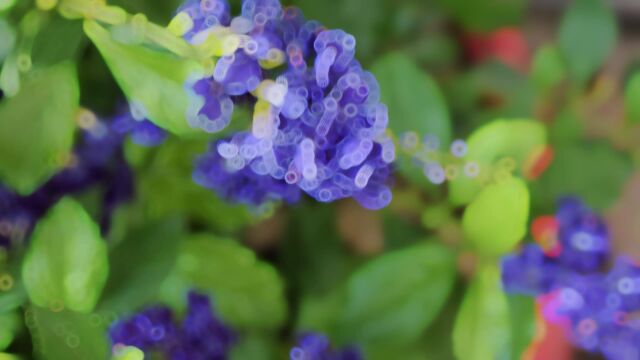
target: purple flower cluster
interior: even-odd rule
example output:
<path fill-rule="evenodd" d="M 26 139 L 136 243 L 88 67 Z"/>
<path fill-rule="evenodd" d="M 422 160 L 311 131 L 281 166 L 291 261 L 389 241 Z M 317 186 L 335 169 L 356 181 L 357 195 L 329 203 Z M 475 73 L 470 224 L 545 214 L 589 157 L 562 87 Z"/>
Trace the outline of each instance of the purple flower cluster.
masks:
<path fill-rule="evenodd" d="M 333 349 L 328 338 L 322 334 L 310 333 L 301 336 L 298 341 L 297 345 L 290 350 L 290 360 L 361 360 L 364 358 L 360 351 L 356 348 L 351 346 L 340 350 Z"/>
<path fill-rule="evenodd" d="M 390 165 L 395 159 L 395 144 L 386 134 L 388 120 L 387 107 L 380 103 L 380 92 L 375 76 L 363 70 L 355 57 L 355 38 L 341 30 L 327 30 L 315 21 L 306 21 L 298 8 L 282 8 L 278 0 L 243 0 L 241 16 L 231 18 L 226 0 L 190 0 L 179 9 L 179 14 L 187 14 L 193 24 L 183 36 L 194 44 L 205 42 L 210 34 L 229 32 L 238 39 L 239 47 L 233 54 L 220 58 L 209 74 L 189 85 L 194 103 L 187 116 L 191 125 L 209 132 L 219 132 L 229 124 L 235 103 L 248 102 L 254 106 L 252 131 L 241 132 L 212 145 L 208 153 L 197 161 L 194 177 L 197 182 L 222 194 L 228 199 L 253 204 L 272 199 L 297 200 L 303 192 L 322 202 L 328 202 L 352 196 L 366 208 L 378 210 L 391 202 L 391 192 L 385 184 L 390 173 Z"/>
<path fill-rule="evenodd" d="M 571 336 L 576 345 L 588 351 L 600 352 L 610 359 L 628 359 L 640 357 L 640 272 L 640 265 L 629 258 L 619 258 L 608 272 L 603 271 L 609 252 L 609 238 L 604 222 L 577 199 L 563 199 L 555 216 L 558 226 L 552 226 L 557 243 L 550 246 L 526 245 L 520 253 L 506 256 L 502 263 L 503 283 L 507 291 L 534 296 L 550 296 L 552 300 L 545 311 L 548 317 L 567 319 Z"/>
<path fill-rule="evenodd" d="M 188 295 L 188 310 L 180 325 L 175 320 L 172 312 L 169 308 L 162 306 L 152 307 L 125 320 L 114 323 L 109 330 L 110 337 L 114 347 L 123 346 L 133 346 L 143 351 L 147 356 L 152 353 L 161 352 L 167 359 L 176 360 L 222 360 L 227 358 L 227 354 L 236 341 L 236 334 L 212 312 L 210 301 L 207 296 L 192 291 Z"/>

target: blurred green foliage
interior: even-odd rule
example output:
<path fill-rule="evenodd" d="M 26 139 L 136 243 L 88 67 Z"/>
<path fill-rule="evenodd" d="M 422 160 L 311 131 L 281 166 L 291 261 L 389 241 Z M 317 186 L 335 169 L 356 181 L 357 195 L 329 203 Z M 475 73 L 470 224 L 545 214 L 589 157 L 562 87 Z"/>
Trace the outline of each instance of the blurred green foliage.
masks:
<path fill-rule="evenodd" d="M 575 193 L 600 212 L 613 207 L 634 168 L 631 153 L 637 149 L 613 136 L 631 131 L 640 118 L 640 75 L 633 71 L 623 89 L 626 123 L 608 133 L 596 132 L 591 117 L 609 121 L 616 116 L 588 106 L 602 98 L 602 79 L 613 81 L 602 69 L 616 45 L 620 31 L 611 5 L 603 0 L 573 0 L 561 18 L 555 38 L 545 38 L 537 49 L 520 43 L 529 51 L 520 65 L 503 59 L 519 46 L 493 33 L 506 27 L 520 31 L 537 20 L 526 0 L 293 0 L 283 2 L 300 6 L 307 17 L 350 32 L 357 38 L 358 58 L 379 80 L 383 102 L 389 107 L 391 133 L 397 140 L 403 132 L 438 136 L 445 152 L 452 138 L 467 139 L 469 153 L 460 161 L 476 161 L 486 173 L 478 181 L 460 177 L 439 188 L 429 184 L 410 155 L 399 151 L 393 205 L 376 215 L 341 208 L 344 204 L 317 204 L 305 199 L 299 205 L 254 209 L 228 203 L 191 181 L 192 164 L 214 136 L 197 136 L 184 120 L 189 102 L 183 82 L 202 65 L 141 44 L 116 42 L 98 23 L 67 20 L 54 13 L 38 12 L 39 29 L 32 40 L 24 35 L 25 17 L 34 1 L 0 1 L 0 59 L 3 63 L 0 84 L 7 97 L 0 99 L 0 181 L 27 195 L 62 168 L 78 132 L 73 120 L 80 104 L 106 116 L 116 113 L 125 95 L 138 102 L 156 123 L 184 137 L 170 137 L 160 148 L 146 149 L 127 141 L 124 152 L 135 173 L 136 200 L 118 209 L 106 241 L 99 235 L 94 202 L 102 194 L 89 192 L 63 200 L 39 222 L 25 249 L 9 260 L 0 256 L 0 274 L 11 274 L 12 288 L 0 291 L 0 351 L 41 359 L 106 359 L 109 348 L 105 331 L 112 321 L 156 302 L 166 302 L 180 313 L 184 306 L 184 291 L 193 287 L 211 295 L 217 313 L 240 331 L 241 339 L 231 355 L 232 359 L 281 359 L 299 331 L 322 331 L 339 344 L 357 343 L 371 359 L 518 359 L 535 334 L 533 300 L 505 295 L 500 285 L 499 257 L 527 239 L 527 227 L 532 217 L 551 212 L 558 197 Z M 116 0 L 110 2 L 165 26 L 180 1 Z M 547 146 L 555 152 L 553 162 L 538 180 L 528 174 L 532 153 Z M 380 247 L 365 247 L 374 240 L 346 234 L 345 226 L 357 233 L 379 227 Z M 231 130 L 245 129 L 251 121 L 250 111 L 236 109 Z M 33 70 L 19 70 L 17 51 L 31 51 Z M 488 56 L 475 55 L 472 45 L 479 42 Z M 255 245 L 256 234 L 266 237 L 265 244 Z M 241 1 L 230 1 L 237 13 Z"/>

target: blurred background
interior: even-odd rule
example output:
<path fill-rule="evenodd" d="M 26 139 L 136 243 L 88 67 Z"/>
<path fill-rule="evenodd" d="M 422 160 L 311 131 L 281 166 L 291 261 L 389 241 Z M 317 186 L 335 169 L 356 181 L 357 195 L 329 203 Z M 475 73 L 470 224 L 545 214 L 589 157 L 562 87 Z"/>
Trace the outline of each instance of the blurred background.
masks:
<path fill-rule="evenodd" d="M 477 129 L 497 119 L 533 119 L 544 123 L 554 159 L 528 184 L 531 192 L 531 218 L 555 213 L 557 198 L 576 195 L 607 220 L 615 253 L 640 258 L 640 1 L 628 0 L 287 0 L 282 3 L 300 7 L 308 19 L 317 19 L 329 28 L 342 28 L 357 38 L 357 59 L 377 76 L 390 111 L 390 126 L 397 136 L 406 131 L 437 135 L 446 148 L 455 139 L 465 139 Z M 322 331 L 339 342 L 362 343 L 371 359 L 454 359 L 454 323 L 469 281 L 477 271 L 477 255 L 465 245 L 461 219 L 464 208 L 447 201 L 448 185 L 434 185 L 418 170 L 401 166 L 393 187 L 394 199 L 389 208 L 376 212 L 366 210 L 350 199 L 327 205 L 305 200 L 295 206 L 271 205 L 258 210 L 225 203 L 191 181 L 192 160 L 205 150 L 208 139 L 171 139 L 151 150 L 126 141 L 123 152 L 135 175 L 136 200 L 116 212 L 109 238 L 113 244 L 126 244 L 133 228 L 148 226 L 134 235 L 160 242 L 145 249 L 151 258 L 163 258 L 148 269 L 163 268 L 158 263 L 176 261 L 187 268 L 209 261 L 224 260 L 211 249 L 190 249 L 187 257 L 164 259 L 162 254 L 178 251 L 153 227 L 179 217 L 190 233 L 206 232 L 220 238 L 233 238 L 255 253 L 237 253 L 237 260 L 262 266 L 256 273 L 235 265 L 215 270 L 229 277 L 195 280 L 221 299 L 223 316 L 247 335 L 238 359 L 282 358 L 283 350 L 298 330 Z M 73 58 L 78 64 L 82 106 L 105 118 L 114 115 L 122 106 L 123 96 L 96 48 L 83 36 L 81 24 L 54 17 L 51 27 L 36 38 L 33 52 L 34 64 L 50 64 Z M 532 298 L 510 297 L 510 320 L 480 317 L 474 325 L 478 333 L 504 320 L 510 324 L 512 345 L 499 359 L 599 359 L 594 355 L 574 349 L 561 330 L 542 326 Z M 141 296 L 140 280 L 127 282 L 127 272 L 120 274 L 127 289 L 111 288 L 101 304 L 110 311 L 123 311 L 130 298 L 132 304 L 161 300 L 180 308 L 178 295 L 189 282 L 172 273 L 157 296 Z M 141 12 L 158 24 L 168 24 L 181 0 L 112 0 L 131 13 Z M 356 301 L 348 315 L 343 315 L 345 287 L 362 285 L 362 309 Z M 120 251 L 116 263 L 125 266 L 139 261 L 135 248 Z M 76 196 L 98 218 L 93 191 Z M 24 336 L 8 349 L 29 354 L 29 340 Z M 435 245 L 446 250 L 421 257 L 419 247 Z M 163 277 L 145 276 L 144 282 L 164 282 Z M 248 112 L 239 112 L 237 122 L 250 119 Z M 240 0 L 232 0 L 233 13 L 239 13 Z M 423 275 L 422 262 L 431 268 Z M 188 263 L 199 255 L 201 262 Z M 32 5 L 26 0 L 16 7 Z M 374 259 L 376 267 L 366 267 Z M 385 288 L 397 282 L 397 288 Z"/>

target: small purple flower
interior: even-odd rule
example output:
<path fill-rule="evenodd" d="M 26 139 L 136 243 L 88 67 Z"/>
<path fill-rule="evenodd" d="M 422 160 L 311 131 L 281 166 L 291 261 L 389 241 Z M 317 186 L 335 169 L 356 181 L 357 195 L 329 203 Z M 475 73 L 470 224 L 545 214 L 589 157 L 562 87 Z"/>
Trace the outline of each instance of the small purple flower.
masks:
<path fill-rule="evenodd" d="M 197 162 L 194 178 L 199 184 L 216 191 L 226 198 L 252 204 L 273 200 L 296 201 L 303 192 L 323 203 L 351 197 L 368 209 L 381 209 L 390 203 L 392 195 L 386 183 L 390 173 L 390 165 L 395 159 L 394 143 L 386 134 L 388 115 L 386 106 L 380 103 L 380 90 L 375 77 L 363 69 L 355 58 L 356 38 L 341 30 L 327 30 L 315 21 L 306 21 L 298 8 L 282 8 L 278 0 L 243 0 L 241 15 L 231 19 L 227 30 L 239 38 L 240 46 L 233 54 L 218 59 L 212 73 L 187 84 L 193 97 L 187 116 L 189 123 L 208 132 L 219 132 L 229 125 L 237 96 L 255 105 L 251 131 L 241 132 L 218 142 Z M 209 26 L 201 24 L 205 10 L 190 1 L 178 10 L 188 15 L 194 25 L 185 35 L 186 39 L 195 43 L 209 32 L 219 30 L 224 21 L 214 22 Z M 230 186 L 231 178 L 239 183 Z M 221 10 L 229 7 L 220 5 Z"/>
<path fill-rule="evenodd" d="M 600 352 L 610 359 L 639 358 L 640 352 L 640 265 L 627 258 L 618 258 L 614 266 L 607 273 L 602 271 L 609 254 L 609 236 L 603 220 L 595 214 L 580 201 L 574 197 L 561 200 L 555 217 L 558 223 L 558 238 L 561 244 L 560 254 L 545 255 L 537 245 L 526 245 L 520 253 L 506 256 L 502 261 L 502 274 L 504 287 L 509 292 L 522 293 L 535 296 L 550 294 L 553 298 L 553 305 L 548 316 L 556 317 L 560 316 L 569 320 L 570 326 L 568 332 L 575 345 L 588 351 Z"/>
<path fill-rule="evenodd" d="M 188 301 L 187 312 L 181 323 L 177 322 L 169 308 L 162 306 L 155 306 L 136 314 L 125 320 L 116 322 L 110 327 L 109 334 L 113 345 L 135 346 L 147 354 L 158 352 L 163 353 L 168 359 L 175 360 L 200 359 L 217 360 L 224 360 L 236 340 L 236 333 L 226 325 L 213 313 L 210 301 L 208 296 L 191 291 L 188 295 Z"/>
<path fill-rule="evenodd" d="M 324 335 L 316 333 L 308 333 L 299 337 L 297 345 L 291 349 L 289 354 L 291 360 L 362 360 L 364 358 L 359 349 L 353 346 L 349 346 L 342 349 L 336 349 L 332 348 L 329 339 Z"/>

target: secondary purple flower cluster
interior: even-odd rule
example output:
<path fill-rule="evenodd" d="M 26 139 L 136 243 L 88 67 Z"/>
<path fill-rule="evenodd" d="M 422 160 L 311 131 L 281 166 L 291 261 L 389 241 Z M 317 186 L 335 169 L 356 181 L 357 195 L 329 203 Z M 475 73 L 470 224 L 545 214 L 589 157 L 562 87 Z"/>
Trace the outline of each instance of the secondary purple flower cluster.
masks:
<path fill-rule="evenodd" d="M 111 341 L 114 346 L 134 346 L 144 352 L 147 356 L 153 353 L 162 353 L 167 359 L 176 360 L 225 360 L 229 351 L 236 341 L 236 334 L 212 312 L 210 300 L 207 296 L 192 291 L 188 295 L 188 308 L 185 316 L 180 324 L 175 320 L 172 310 L 163 306 L 152 307 L 125 320 L 114 323 L 109 330 Z"/>
<path fill-rule="evenodd" d="M 300 336 L 297 345 L 290 350 L 290 360 L 360 360 L 365 359 L 358 349 L 352 346 L 346 347 L 343 349 L 337 350 L 332 348 L 329 340 L 325 335 L 314 333 L 310 333 Z"/>
<path fill-rule="evenodd" d="M 241 16 L 231 18 L 226 0 L 190 0 L 178 10 L 180 14 L 187 14 L 194 24 L 184 37 L 194 43 L 204 42 L 207 35 L 224 28 L 239 38 L 240 46 L 233 54 L 219 59 L 211 73 L 190 85 L 195 103 L 187 117 L 192 126 L 211 132 L 218 132 L 229 124 L 235 104 L 242 102 L 255 105 L 251 131 L 241 132 L 213 144 L 205 155 L 197 161 L 194 177 L 197 182 L 222 194 L 229 200 L 257 205 L 267 200 L 280 199 L 296 201 L 303 192 L 324 203 L 352 196 L 366 208 L 379 209 L 391 202 L 391 192 L 385 184 L 390 173 L 390 164 L 395 160 L 395 148 L 392 140 L 385 134 L 388 122 L 387 107 L 380 103 L 380 91 L 376 80 L 371 73 L 364 71 L 354 56 L 357 39 L 341 30 L 326 30 L 318 22 L 305 20 L 298 8 L 282 8 L 278 0 L 243 0 Z"/>
<path fill-rule="evenodd" d="M 503 282 L 507 291 L 535 296 L 545 295 L 553 299 L 547 307 L 546 314 L 551 319 L 559 317 L 568 320 L 571 337 L 576 345 L 588 351 L 600 352 L 610 359 L 627 359 L 640 357 L 640 272 L 640 265 L 629 258 L 619 258 L 608 272 L 604 270 L 609 252 L 609 236 L 604 222 L 577 199 L 566 199 L 561 202 L 555 217 L 557 224 L 555 236 L 558 243 L 544 249 L 537 245 L 526 245 L 519 254 L 509 255 L 502 260 Z"/>
<path fill-rule="evenodd" d="M 19 244 L 27 238 L 36 222 L 41 217 L 62 197 L 80 193 L 92 187 L 102 188 L 102 203 L 101 226 L 103 233 L 108 230 L 113 212 L 118 205 L 131 199 L 134 191 L 133 174 L 124 157 L 122 149 L 123 141 L 127 135 L 136 143 L 146 146 L 158 145 L 167 136 L 165 132 L 146 119 L 136 120 L 127 112 L 117 116 L 107 122 L 101 122 L 88 112 L 89 116 L 80 117 L 81 138 L 63 169 L 30 195 L 21 196 L 0 184 L 0 247 L 8 248 Z"/>

